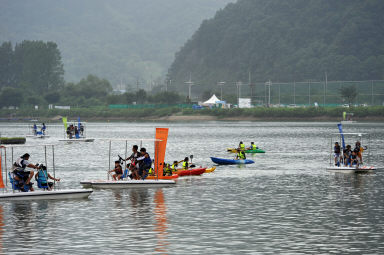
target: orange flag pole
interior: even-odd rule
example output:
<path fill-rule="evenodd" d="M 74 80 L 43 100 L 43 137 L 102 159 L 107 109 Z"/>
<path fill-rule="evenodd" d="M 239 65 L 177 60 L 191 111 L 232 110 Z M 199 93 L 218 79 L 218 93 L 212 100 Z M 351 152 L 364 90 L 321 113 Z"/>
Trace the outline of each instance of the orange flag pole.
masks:
<path fill-rule="evenodd" d="M 155 137 L 156 141 L 155 142 L 155 175 L 160 177 L 160 173 L 159 175 L 160 172 L 162 176 L 164 164 L 163 166 L 165 157 L 167 140 L 168 136 L 168 128 L 156 128 L 156 132 Z"/>
<path fill-rule="evenodd" d="M 5 188 L 4 181 L 3 183 L 2 170 L 2 152 L 0 155 L 0 188 Z"/>

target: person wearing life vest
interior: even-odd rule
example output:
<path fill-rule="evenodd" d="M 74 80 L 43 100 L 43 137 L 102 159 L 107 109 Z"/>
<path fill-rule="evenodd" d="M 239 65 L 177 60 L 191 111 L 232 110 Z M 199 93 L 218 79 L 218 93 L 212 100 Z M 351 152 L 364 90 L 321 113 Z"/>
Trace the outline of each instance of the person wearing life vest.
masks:
<path fill-rule="evenodd" d="M 182 169 L 188 169 L 189 167 L 189 158 L 187 157 L 186 156 L 182 164 Z"/>
<path fill-rule="evenodd" d="M 171 168 L 172 172 L 177 172 L 178 163 L 180 163 L 178 161 L 174 161 L 170 168 Z"/>
<path fill-rule="evenodd" d="M 152 161 L 149 154 L 147 153 L 145 148 L 141 148 L 140 151 L 140 157 L 136 158 L 139 163 L 139 176 L 144 180 L 148 174 L 149 169 L 151 168 L 152 162 Z"/>
<path fill-rule="evenodd" d="M 172 170 L 170 164 L 166 164 L 164 165 L 163 176 L 172 176 Z"/>
<path fill-rule="evenodd" d="M 246 158 L 244 151 L 240 149 L 238 149 L 237 152 L 236 159 L 239 160 L 245 160 Z"/>
<path fill-rule="evenodd" d="M 241 141 L 240 141 L 238 149 L 239 147 L 239 149 L 244 151 L 245 149 L 245 144 Z"/>
<path fill-rule="evenodd" d="M 51 190 L 53 185 L 53 182 L 48 182 L 48 178 L 49 179 L 59 182 L 60 180 L 59 178 L 55 178 L 50 175 L 47 171 L 47 170 L 46 166 L 42 165 L 39 168 L 38 172 L 36 173 L 35 178 L 42 186 L 48 186 L 48 190 Z"/>
<path fill-rule="evenodd" d="M 250 147 L 246 148 L 250 150 L 255 150 L 259 148 L 253 143 L 255 142 L 251 142 L 251 143 Z"/>
<path fill-rule="evenodd" d="M 149 174 L 147 175 L 154 176 L 154 172 L 152 166 L 151 168 L 149 168 L 148 173 Z"/>
<path fill-rule="evenodd" d="M 30 157 L 31 156 L 27 153 L 23 155 L 14 162 L 13 167 L 14 179 L 20 182 L 20 187 L 21 189 L 24 185 L 28 185 L 30 186 L 30 190 L 33 191 L 33 186 L 32 188 L 33 183 L 29 183 L 34 175 L 34 171 L 27 171 L 26 168 L 30 168 L 37 169 L 38 166 L 32 164 L 28 161 Z"/>

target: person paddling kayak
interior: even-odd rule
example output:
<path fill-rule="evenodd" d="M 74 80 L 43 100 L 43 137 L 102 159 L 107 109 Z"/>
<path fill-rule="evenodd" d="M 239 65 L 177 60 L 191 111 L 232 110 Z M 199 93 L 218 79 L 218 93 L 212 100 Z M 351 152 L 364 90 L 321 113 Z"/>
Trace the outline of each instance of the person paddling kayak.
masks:
<path fill-rule="evenodd" d="M 237 149 L 236 160 L 245 160 L 246 158 L 246 156 L 243 150 L 239 149 Z"/>

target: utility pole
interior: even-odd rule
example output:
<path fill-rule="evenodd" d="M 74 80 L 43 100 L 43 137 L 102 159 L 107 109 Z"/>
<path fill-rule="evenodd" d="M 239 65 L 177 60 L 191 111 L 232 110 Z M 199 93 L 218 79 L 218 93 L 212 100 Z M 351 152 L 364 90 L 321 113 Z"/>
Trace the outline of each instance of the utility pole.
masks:
<path fill-rule="evenodd" d="M 309 107 L 311 104 L 311 81 L 310 79 L 308 83 L 309 87 L 308 85 L 309 91 Z"/>
<path fill-rule="evenodd" d="M 326 100 L 327 86 L 327 72 L 325 72 L 325 80 L 324 91 L 324 95 L 323 104 L 325 108 Z"/>
<path fill-rule="evenodd" d="M 190 102 L 191 100 L 191 88 L 194 84 L 195 83 L 191 81 L 191 72 L 190 75 L 189 81 L 185 82 L 189 87 L 189 88 L 188 92 L 189 91 L 188 95 Z"/>
<path fill-rule="evenodd" d="M 270 102 L 271 96 L 270 98 L 271 94 L 271 87 L 272 83 L 269 79 L 269 81 L 265 83 L 265 86 L 268 86 L 268 102 L 267 107 L 270 107 Z"/>
<path fill-rule="evenodd" d="M 296 96 L 295 93 L 295 80 L 294 83 L 293 87 L 294 91 L 294 106 L 296 104 L 295 97 Z"/>
<path fill-rule="evenodd" d="M 237 98 L 238 100 L 237 101 L 239 106 L 239 100 L 241 92 L 240 90 L 240 86 L 242 86 L 242 82 L 241 81 L 237 81 L 239 82 L 236 82 L 237 90 Z"/>
<path fill-rule="evenodd" d="M 226 82 L 222 82 L 224 81 L 216 83 L 220 86 L 221 93 L 220 100 L 223 101 L 223 93 L 222 86 L 225 85 Z"/>
<path fill-rule="evenodd" d="M 251 73 L 249 70 L 249 78 L 248 76 L 249 79 L 248 84 L 250 87 L 251 97 L 251 101 L 253 99 L 254 91 L 254 87 L 251 80 Z"/>

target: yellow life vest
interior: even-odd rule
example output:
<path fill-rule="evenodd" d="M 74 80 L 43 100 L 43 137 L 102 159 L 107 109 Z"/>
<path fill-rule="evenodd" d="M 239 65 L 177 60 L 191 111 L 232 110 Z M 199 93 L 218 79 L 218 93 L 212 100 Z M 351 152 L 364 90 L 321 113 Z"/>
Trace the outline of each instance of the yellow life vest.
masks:
<path fill-rule="evenodd" d="M 257 147 L 254 143 L 252 146 L 252 150 L 256 150 L 257 148 Z"/>
<path fill-rule="evenodd" d="M 183 170 L 184 169 L 187 169 L 188 167 L 188 162 L 184 161 L 182 165 Z"/>
<path fill-rule="evenodd" d="M 153 170 L 154 169 L 150 168 L 148 174 L 151 175 L 153 174 Z"/>
<path fill-rule="evenodd" d="M 240 144 L 240 148 L 241 150 L 245 150 L 245 145 L 244 144 Z"/>
<path fill-rule="evenodd" d="M 240 151 L 240 153 L 239 151 L 237 155 L 239 159 L 245 159 L 245 155 L 243 151 Z"/>

